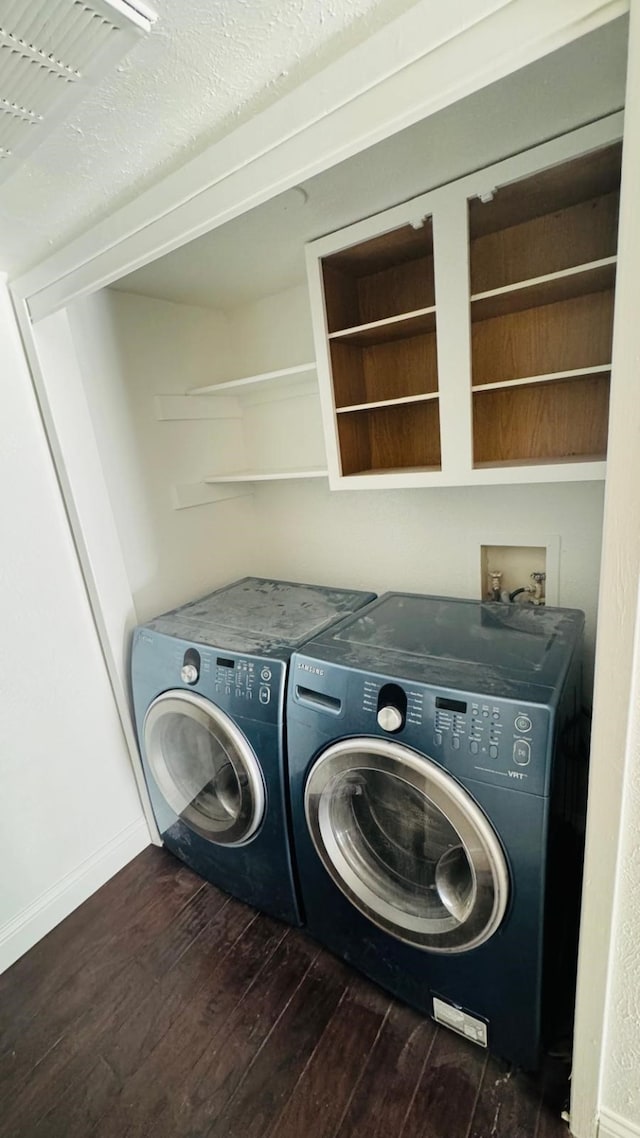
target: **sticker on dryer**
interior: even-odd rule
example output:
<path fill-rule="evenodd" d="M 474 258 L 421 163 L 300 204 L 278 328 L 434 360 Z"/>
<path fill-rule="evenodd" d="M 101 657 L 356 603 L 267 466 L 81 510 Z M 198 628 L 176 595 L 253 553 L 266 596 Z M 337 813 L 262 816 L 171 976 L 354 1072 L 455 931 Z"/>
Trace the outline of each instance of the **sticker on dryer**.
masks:
<path fill-rule="evenodd" d="M 433 1001 L 433 1015 L 434 1019 L 473 1042 L 483 1047 L 487 1048 L 487 1023 L 456 1007 L 434 996 Z"/>

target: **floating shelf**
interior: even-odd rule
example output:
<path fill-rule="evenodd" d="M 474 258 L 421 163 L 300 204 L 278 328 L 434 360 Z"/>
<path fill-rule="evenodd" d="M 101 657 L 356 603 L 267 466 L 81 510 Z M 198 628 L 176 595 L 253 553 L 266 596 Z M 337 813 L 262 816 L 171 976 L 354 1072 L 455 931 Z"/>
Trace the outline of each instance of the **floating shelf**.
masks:
<path fill-rule="evenodd" d="M 280 380 L 289 380 L 298 375 L 303 375 L 316 370 L 316 362 L 310 362 L 223 382 L 192 389 L 188 392 L 188 396 L 211 395 L 224 394 L 230 392 L 236 392 L 240 394 L 243 390 L 265 384 L 276 383 Z"/>
<path fill-rule="evenodd" d="M 242 483 L 267 481 L 305 479 L 328 477 L 328 472 L 327 468 L 313 468 L 306 470 L 247 471 L 212 475 L 205 478 L 204 483 L 211 484 Z"/>

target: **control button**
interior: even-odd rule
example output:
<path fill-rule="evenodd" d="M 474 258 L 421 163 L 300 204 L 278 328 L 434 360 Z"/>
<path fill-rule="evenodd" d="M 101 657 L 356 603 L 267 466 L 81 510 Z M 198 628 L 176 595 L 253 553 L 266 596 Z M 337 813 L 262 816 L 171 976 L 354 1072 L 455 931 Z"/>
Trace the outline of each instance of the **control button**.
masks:
<path fill-rule="evenodd" d="M 498 748 L 495 744 L 490 746 L 489 751 L 489 757 L 492 759 L 498 759 Z"/>
<path fill-rule="evenodd" d="M 269 703 L 271 694 L 269 688 L 265 686 L 261 686 L 259 689 L 259 701 L 265 705 Z"/>
<path fill-rule="evenodd" d="M 442 734 L 439 732 L 435 732 L 434 735 L 434 744 L 438 746 L 442 745 Z"/>
<path fill-rule="evenodd" d="M 225 685 L 224 694 L 226 695 L 230 695 L 231 693 L 231 689 L 230 685 Z"/>
<path fill-rule="evenodd" d="M 387 705 L 380 708 L 377 715 L 377 721 L 379 726 L 384 730 L 388 732 L 394 732 L 399 730 L 402 726 L 404 721 L 402 713 L 399 709 L 392 705 Z"/>
<path fill-rule="evenodd" d="M 515 720 L 515 727 L 518 732 L 525 733 L 530 731 L 532 727 L 532 721 L 527 715 L 518 715 Z"/>
<path fill-rule="evenodd" d="M 272 675 L 271 669 L 266 666 L 262 668 L 260 675 L 261 679 L 266 682 L 270 680 Z"/>
<path fill-rule="evenodd" d="M 482 712 L 483 717 L 485 717 L 485 718 L 489 716 L 489 710 L 485 708 L 484 708 Z"/>
<path fill-rule="evenodd" d="M 180 675 L 183 682 L 189 684 L 194 684 L 198 679 L 199 674 L 196 665 L 188 663 L 182 666 Z"/>
<path fill-rule="evenodd" d="M 529 742 L 523 739 L 515 739 L 513 747 L 513 758 L 516 765 L 525 766 L 529 764 L 531 756 L 531 750 Z"/>
<path fill-rule="evenodd" d="M 460 740 L 459 736 L 455 735 L 452 738 L 452 748 L 456 750 L 460 749 Z"/>
<path fill-rule="evenodd" d="M 494 710 L 492 714 L 492 718 L 495 720 L 499 720 L 500 716 L 500 715 L 499 711 L 495 710 Z"/>
<path fill-rule="evenodd" d="M 477 755 L 479 751 L 479 742 L 476 740 L 471 740 L 469 746 L 470 751 L 472 755 Z"/>

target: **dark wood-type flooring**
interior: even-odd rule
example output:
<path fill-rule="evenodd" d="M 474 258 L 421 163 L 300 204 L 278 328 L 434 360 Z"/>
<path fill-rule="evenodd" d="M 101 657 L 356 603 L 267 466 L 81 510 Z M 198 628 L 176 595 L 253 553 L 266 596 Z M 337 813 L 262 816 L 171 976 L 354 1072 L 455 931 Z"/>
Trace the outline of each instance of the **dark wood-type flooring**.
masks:
<path fill-rule="evenodd" d="M 550 1065 L 538 1079 L 525 1076 L 392 999 L 321 948 L 304 933 L 257 913 L 203 881 L 165 852 L 151 846 L 0 978 L 0 1137 L 10 1138 L 307 1138 L 566 1138 L 567 1131 L 559 1116 L 564 1076 Z"/>

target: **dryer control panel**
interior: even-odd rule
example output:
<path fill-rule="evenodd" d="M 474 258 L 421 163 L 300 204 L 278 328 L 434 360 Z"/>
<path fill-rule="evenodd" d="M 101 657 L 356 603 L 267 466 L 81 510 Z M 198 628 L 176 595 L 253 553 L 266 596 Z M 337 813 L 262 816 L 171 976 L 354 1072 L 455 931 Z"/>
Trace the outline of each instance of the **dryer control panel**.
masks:
<path fill-rule="evenodd" d="M 352 675 L 351 684 L 358 689 L 352 693 L 361 710 L 364 731 L 393 736 L 422 752 L 459 776 L 506 785 L 536 794 L 545 794 L 548 790 L 548 760 L 551 753 L 553 715 L 550 707 L 443 690 L 417 684 L 391 684 L 373 676 L 361 677 Z"/>
<path fill-rule="evenodd" d="M 176 679 L 191 689 L 210 699 L 224 711 L 236 718 L 245 717 L 265 722 L 276 722 L 280 717 L 284 695 L 285 667 L 282 661 L 258 658 L 226 652 L 222 654 L 215 649 L 204 646 L 188 646 L 175 642 L 175 667 Z"/>

